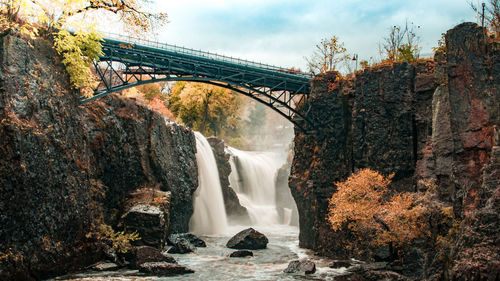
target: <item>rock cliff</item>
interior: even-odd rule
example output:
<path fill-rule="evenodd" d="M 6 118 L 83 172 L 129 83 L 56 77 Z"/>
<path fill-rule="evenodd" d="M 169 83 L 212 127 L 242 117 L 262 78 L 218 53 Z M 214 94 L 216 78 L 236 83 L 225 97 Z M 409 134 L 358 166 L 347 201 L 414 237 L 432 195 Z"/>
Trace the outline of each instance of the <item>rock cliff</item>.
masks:
<path fill-rule="evenodd" d="M 115 227 L 126 208 L 125 203 L 133 191 L 140 188 L 152 188 L 171 192 L 170 223 L 169 232 L 186 232 L 192 211 L 192 194 L 198 185 L 194 137 L 190 129 L 165 121 L 164 117 L 129 99 L 109 98 L 80 106 L 78 93 L 70 90 L 69 82 L 59 58 L 52 49 L 50 43 L 42 39 L 26 39 L 12 32 L 2 34 L 0 41 L 0 238 L 0 280 L 21 280 L 40 279 L 83 267 L 101 258 L 102 246 L 87 235 L 95 230 L 97 224 L 104 222 Z"/>
<path fill-rule="evenodd" d="M 353 172 L 362 168 L 370 168 L 385 174 L 395 173 L 392 188 L 401 191 L 416 191 L 422 188 L 417 182 L 421 179 L 434 179 L 438 186 L 440 199 L 454 206 L 456 217 L 462 221 L 459 237 L 452 253 L 453 261 L 449 268 L 453 280 L 487 280 L 488 276 L 498 276 L 499 230 L 498 225 L 500 209 L 498 204 L 499 176 L 497 152 L 498 141 L 494 137 L 494 130 L 500 126 L 500 62 L 499 43 L 490 41 L 483 29 L 474 24 L 464 23 L 446 33 L 446 48 L 433 59 L 412 64 L 400 63 L 381 65 L 360 71 L 353 77 L 343 78 L 334 73 L 317 76 L 312 83 L 312 95 L 308 109 L 311 117 L 321 128 L 314 134 L 295 133 L 295 153 L 289 184 L 299 210 L 300 228 L 300 245 L 326 255 L 338 257 L 356 257 L 343 244 L 350 236 L 344 232 L 332 232 L 325 219 L 328 210 L 328 200 L 335 191 L 334 182 L 344 180 Z M 485 270 L 493 272 L 486 277 Z"/>

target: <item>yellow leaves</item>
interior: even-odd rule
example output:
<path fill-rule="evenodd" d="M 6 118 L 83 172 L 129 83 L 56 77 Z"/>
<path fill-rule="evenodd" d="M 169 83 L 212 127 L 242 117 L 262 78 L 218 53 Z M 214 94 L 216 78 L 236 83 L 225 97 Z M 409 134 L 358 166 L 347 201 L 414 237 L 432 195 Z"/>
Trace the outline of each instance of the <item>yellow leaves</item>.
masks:
<path fill-rule="evenodd" d="M 112 227 L 108 225 L 104 224 L 100 224 L 95 231 L 90 232 L 85 235 L 86 239 L 94 238 L 106 242 L 111 243 L 113 250 L 119 253 L 126 253 L 131 247 L 130 241 L 136 241 L 141 239 L 136 230 L 132 233 L 125 233 L 125 231 L 114 231 Z"/>
<path fill-rule="evenodd" d="M 212 85 L 200 83 L 195 83 L 177 82 L 173 87 L 169 97 L 169 108 L 184 124 L 197 130 L 202 130 L 204 122 L 212 134 L 221 133 L 221 129 L 226 128 L 235 128 L 238 124 L 236 119 L 239 114 L 241 100 L 237 94 L 228 89 Z"/>
<path fill-rule="evenodd" d="M 72 86 L 76 89 L 80 90 L 85 97 L 91 97 L 98 84 L 97 77 L 91 72 L 90 67 L 95 60 L 97 60 L 102 51 L 101 41 L 103 40 L 101 35 L 91 28 L 88 32 L 82 31 L 78 31 L 73 35 L 65 30 L 60 30 L 54 38 L 54 45 L 58 53 L 62 55 L 64 64 L 69 75 Z"/>

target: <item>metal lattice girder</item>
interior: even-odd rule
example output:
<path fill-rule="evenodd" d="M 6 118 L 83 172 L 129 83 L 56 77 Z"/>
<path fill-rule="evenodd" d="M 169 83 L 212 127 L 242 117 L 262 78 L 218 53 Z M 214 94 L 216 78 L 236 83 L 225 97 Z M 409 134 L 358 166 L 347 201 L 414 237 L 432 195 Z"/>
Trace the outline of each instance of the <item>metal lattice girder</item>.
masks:
<path fill-rule="evenodd" d="M 307 115 L 295 110 L 296 104 L 306 102 L 310 91 L 310 75 L 302 73 L 287 73 L 282 68 L 212 54 L 179 47 L 155 43 L 159 46 L 155 48 L 106 38 L 103 44 L 103 54 L 95 65 L 95 70 L 101 81 L 92 98 L 81 98 L 82 103 L 86 103 L 114 92 L 118 92 L 128 88 L 144 84 L 165 81 L 191 81 L 207 83 L 231 89 L 250 97 L 270 107 L 296 125 L 299 129 L 304 130 L 304 122 L 308 124 L 308 128 L 314 128 L 313 124 L 308 120 Z"/>

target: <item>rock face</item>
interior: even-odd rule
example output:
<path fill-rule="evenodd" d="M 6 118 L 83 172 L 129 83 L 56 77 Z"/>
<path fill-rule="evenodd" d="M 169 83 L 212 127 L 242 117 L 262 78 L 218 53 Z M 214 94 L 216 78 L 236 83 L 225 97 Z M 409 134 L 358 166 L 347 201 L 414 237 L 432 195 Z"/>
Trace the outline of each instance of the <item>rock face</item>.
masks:
<path fill-rule="evenodd" d="M 241 249 L 249 249 L 253 250 L 266 248 L 268 241 L 267 237 L 266 237 L 261 233 L 257 231 L 252 228 L 247 229 L 243 230 L 235 235 L 228 241 L 226 245 L 228 248 Z"/>
<path fill-rule="evenodd" d="M 89 150 L 93 152 L 93 161 L 91 166 L 94 175 L 108 187 L 106 194 L 107 209 L 114 210 L 105 218 L 111 222 L 119 221 L 119 217 L 114 217 L 115 213 L 123 214 L 126 210 L 122 203 L 132 192 L 141 187 L 158 189 L 162 191 L 170 191 L 172 196 L 169 228 L 168 233 L 187 232 L 189 220 L 192 214 L 192 195 L 198 186 L 197 169 L 195 154 L 196 148 L 194 136 L 191 130 L 171 122 L 165 121 L 164 117 L 136 103 L 131 99 L 122 99 L 115 97 L 110 97 L 85 106 L 87 115 L 83 117 L 82 123 L 87 127 Z"/>
<path fill-rule="evenodd" d="M 174 264 L 177 263 L 175 259 L 168 255 L 162 253 L 156 248 L 148 246 L 138 246 L 140 247 L 135 247 L 131 249 L 131 250 L 127 255 L 127 259 L 130 263 L 130 268 L 138 268 L 141 264 L 149 262 L 165 262 Z"/>
<path fill-rule="evenodd" d="M 297 226 L 299 221 L 297 206 L 290 192 L 288 184 L 288 178 L 290 174 L 291 162 L 287 161 L 277 172 L 275 179 L 275 184 L 276 188 L 275 197 L 276 206 L 279 217 L 281 223 L 286 224 Z"/>
<path fill-rule="evenodd" d="M 416 191 L 422 188 L 417 181 L 421 179 L 432 179 L 437 183 L 440 200 L 453 205 L 456 217 L 463 220 L 459 237 L 452 254 L 454 261 L 449 273 L 457 280 L 486 280 L 485 272 L 498 272 L 498 247 L 499 227 L 485 227 L 498 225 L 499 206 L 498 202 L 498 161 L 495 155 L 498 142 L 494 136 L 495 128 L 500 127 L 500 50 L 499 43 L 490 42 L 481 28 L 474 24 L 464 23 L 447 32 L 445 53 L 437 54 L 434 60 L 420 62 L 413 65 L 405 63 L 378 66 L 358 72 L 354 77 L 343 79 L 332 73 L 316 77 L 313 81 L 310 106 L 301 110 L 308 110 L 312 119 L 323 126 L 314 134 L 295 133 L 295 152 L 290 179 L 290 188 L 298 206 L 300 223 L 300 246 L 313 249 L 322 254 L 339 258 L 356 257 L 356 253 L 351 253 L 342 245 L 350 238 L 347 232 L 332 232 L 325 219 L 328 209 L 328 200 L 335 191 L 334 182 L 344 180 L 352 173 L 361 168 L 370 168 L 385 174 L 395 173 L 392 188 L 401 191 Z M 423 257 L 415 257 L 412 262 L 424 264 Z M 425 272 L 416 270 L 412 274 L 419 276 Z"/>
<path fill-rule="evenodd" d="M 168 238 L 167 242 L 171 245 L 175 245 L 179 240 L 180 239 L 185 239 L 190 242 L 193 246 L 198 247 L 206 247 L 206 243 L 201 239 L 195 235 L 190 233 L 180 233 L 176 234 L 171 234 Z"/>
<path fill-rule="evenodd" d="M 209 137 L 207 139 L 213 150 L 217 165 L 222 191 L 226 213 L 229 221 L 235 221 L 240 223 L 245 222 L 250 222 L 250 218 L 247 209 L 241 205 L 237 196 L 234 190 L 230 186 L 229 180 L 229 176 L 231 172 L 231 167 L 229 162 L 230 154 L 226 153 L 225 149 L 225 145 L 224 141 L 218 138 L 214 137 Z"/>
<path fill-rule="evenodd" d="M 0 206 L 0 253 L 4 258 L 0 262 L 0 280 L 20 280 L 43 279 L 75 269 L 83 268 L 104 258 L 102 245 L 91 239 L 86 235 L 96 231 L 95 227 L 104 222 L 115 227 L 126 210 L 125 204 L 133 191 L 145 187 L 172 192 L 169 232 L 186 232 L 192 211 L 192 195 L 197 186 L 197 170 L 195 154 L 195 140 L 191 130 L 175 124 L 166 122 L 163 117 L 130 99 L 110 97 L 81 106 L 79 102 L 79 93 L 70 90 L 69 80 L 59 59 L 47 41 L 39 39 L 28 42 L 11 32 L 0 35 Z"/>
<path fill-rule="evenodd" d="M 309 260 L 295 260 L 290 262 L 288 266 L 284 271 L 284 273 L 293 273 L 302 272 L 306 274 L 312 274 L 316 272 L 316 268 L 315 263 Z"/>

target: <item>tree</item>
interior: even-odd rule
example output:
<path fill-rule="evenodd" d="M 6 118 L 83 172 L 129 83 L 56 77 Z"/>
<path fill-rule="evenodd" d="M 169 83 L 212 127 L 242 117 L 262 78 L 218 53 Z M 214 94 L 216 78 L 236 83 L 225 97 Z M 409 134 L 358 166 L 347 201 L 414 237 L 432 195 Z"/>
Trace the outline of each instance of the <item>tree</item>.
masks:
<path fill-rule="evenodd" d="M 485 12 L 482 16 L 486 22 L 489 29 L 494 34 L 496 38 L 500 38 L 500 0 L 490 0 L 484 4 L 484 8 Z M 482 13 L 482 7 L 478 7 L 472 2 L 470 2 L 471 8 L 478 14 Z"/>
<path fill-rule="evenodd" d="M 169 109 L 186 125 L 205 134 L 206 132 L 214 135 L 218 135 L 229 129 L 234 129 L 237 127 L 240 107 L 241 102 L 237 94 L 228 89 L 217 86 L 207 84 L 187 82 L 177 82 L 172 88 L 169 98 Z"/>
<path fill-rule="evenodd" d="M 397 193 L 391 196 L 389 186 L 393 175 L 385 177 L 376 172 L 369 169 L 362 169 L 344 181 L 335 183 L 337 190 L 332 196 L 329 202 L 329 211 L 327 219 L 334 231 L 339 231 L 346 228 L 354 234 L 358 240 L 367 241 L 371 246 L 389 245 L 399 249 L 403 249 L 417 238 L 429 236 L 433 229 L 439 228 L 430 226 L 431 218 L 440 218 L 437 223 L 444 223 L 453 218 L 452 208 L 439 203 L 433 196 L 435 189 L 430 187 L 425 194 L 411 193 Z M 436 236 L 430 240 L 436 241 Z"/>
<path fill-rule="evenodd" d="M 71 85 L 85 96 L 89 97 L 93 95 L 93 90 L 97 85 L 97 79 L 89 69 L 92 64 L 101 53 L 101 46 L 102 36 L 92 28 L 87 27 L 89 23 L 85 22 L 85 16 L 83 21 L 77 23 L 73 22 L 72 26 L 78 29 L 74 35 L 64 29 L 69 28 L 68 21 L 78 15 L 102 11 L 119 16 L 122 21 L 128 24 L 128 29 L 138 32 L 146 32 L 165 23 L 168 16 L 164 13 L 153 13 L 144 8 L 148 0 L 92 0 L 88 1 L 82 0 L 5 0 L 1 2 L 0 21 L 0 32 L 12 28 L 18 29 L 23 33 L 34 36 L 40 28 L 47 28 L 48 35 L 54 39 L 54 47 L 63 58 L 63 62 L 70 77 Z"/>
<path fill-rule="evenodd" d="M 384 43 L 382 44 L 380 52 L 386 56 L 386 60 L 392 62 L 399 61 L 410 62 L 414 62 L 419 56 L 420 47 L 418 44 L 419 39 L 415 32 L 415 28 L 413 24 L 409 25 L 407 20 L 404 27 L 395 25 L 391 29 L 388 37 L 384 38 Z"/>
<path fill-rule="evenodd" d="M 334 36 L 329 39 L 322 39 L 320 43 L 316 45 L 316 49 L 315 50 L 310 58 L 305 58 L 308 64 L 310 72 L 314 74 L 323 73 L 336 70 L 336 66 L 340 63 L 348 59 L 346 55 L 345 56 L 346 49 L 343 42 L 339 42 L 338 36 Z"/>

